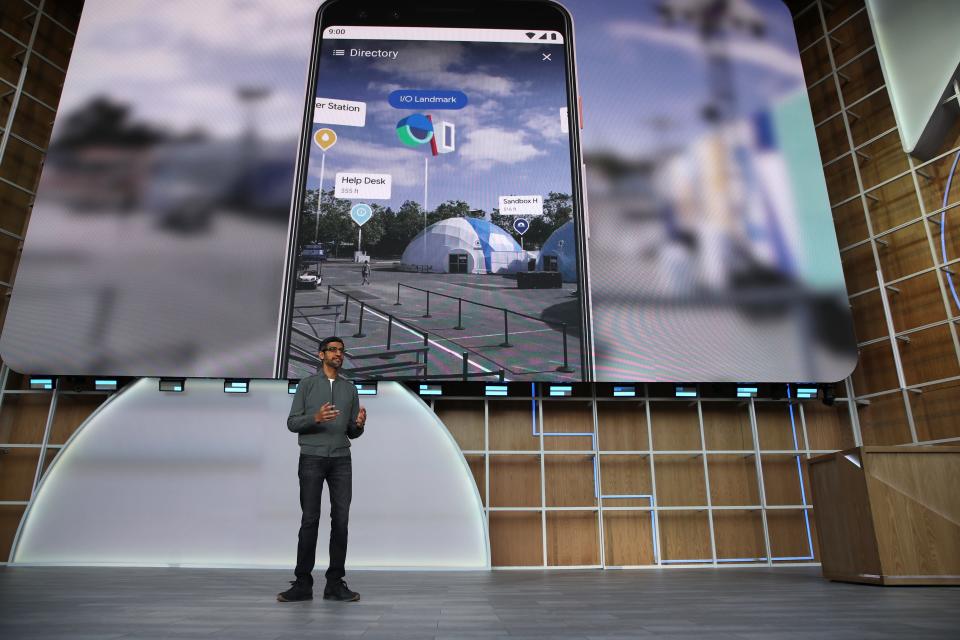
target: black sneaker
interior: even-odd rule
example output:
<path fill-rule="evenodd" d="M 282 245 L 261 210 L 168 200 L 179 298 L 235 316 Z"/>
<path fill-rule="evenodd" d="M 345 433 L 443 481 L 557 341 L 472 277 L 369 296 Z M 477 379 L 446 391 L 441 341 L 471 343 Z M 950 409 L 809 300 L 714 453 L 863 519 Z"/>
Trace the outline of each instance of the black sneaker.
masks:
<path fill-rule="evenodd" d="M 324 590 L 323 598 L 326 600 L 351 601 L 358 601 L 360 598 L 360 594 L 349 589 L 345 581 L 342 579 L 336 582 L 328 582 Z"/>
<path fill-rule="evenodd" d="M 296 581 L 291 581 L 291 587 L 287 590 L 278 594 L 276 599 L 280 602 L 291 602 L 313 600 L 312 587 L 303 584 Z"/>

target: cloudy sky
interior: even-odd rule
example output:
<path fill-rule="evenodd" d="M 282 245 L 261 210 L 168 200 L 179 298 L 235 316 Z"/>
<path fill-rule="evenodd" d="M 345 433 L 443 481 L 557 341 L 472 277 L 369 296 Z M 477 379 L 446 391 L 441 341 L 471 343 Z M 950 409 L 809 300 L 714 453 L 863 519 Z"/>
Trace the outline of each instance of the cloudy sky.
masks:
<path fill-rule="evenodd" d="M 264 87 L 270 95 L 255 108 L 260 135 L 289 145 L 292 160 L 301 120 L 314 14 L 319 0 L 206 0 L 87 0 L 62 100 L 62 114 L 103 93 L 132 105 L 135 117 L 174 132 L 198 128 L 222 138 L 241 133 L 250 114 L 237 99 L 238 87 Z M 575 20 L 577 68 L 586 111 L 583 137 L 586 154 L 602 150 L 628 157 L 645 157 L 664 145 L 692 139 L 702 127 L 698 113 L 708 98 L 705 51 L 692 26 L 665 26 L 655 11 L 656 0 L 564 0 Z M 382 96 L 393 85 L 460 88 L 470 96 L 470 106 L 455 115 L 462 147 L 455 162 L 471 180 L 457 197 L 469 197 L 474 206 L 489 208 L 500 185 L 491 175 L 523 176 L 542 190 L 560 179 L 553 167 L 566 148 L 551 119 L 563 96 L 552 92 L 553 80 L 512 57 L 486 60 L 467 74 L 467 63 L 476 52 L 455 43 L 417 66 L 384 74 L 365 85 L 349 87 L 382 99 L 370 109 L 371 120 L 383 126 L 394 117 Z M 733 63 L 739 107 L 745 114 L 803 87 L 790 14 L 780 0 L 739 0 L 766 23 L 766 35 L 760 39 L 733 33 L 726 49 Z M 351 164 L 362 166 L 396 138 L 372 133 L 350 147 Z M 435 203 L 456 195 L 443 187 L 443 174 L 455 165 L 442 157 L 432 164 L 431 201 Z M 414 187 L 422 170 L 404 163 L 394 168 L 397 187 Z M 328 92 L 349 88 L 330 76 L 322 78 Z"/>
<path fill-rule="evenodd" d="M 405 200 L 424 201 L 424 159 L 429 163 L 429 208 L 447 200 L 465 200 L 471 207 L 489 210 L 498 205 L 498 195 L 545 195 L 551 191 L 570 193 L 571 184 L 568 135 L 561 132 L 560 109 L 566 105 L 564 63 L 561 46 L 496 43 L 351 41 L 341 40 L 324 43 L 318 82 L 318 97 L 359 101 L 368 104 L 365 127 L 329 125 L 340 136 L 335 146 L 326 153 L 323 188 L 331 189 L 337 171 L 384 173 L 393 176 L 393 198 L 375 202 L 398 207 Z M 433 157 L 428 144 L 414 149 L 400 143 L 395 132 L 399 119 L 414 113 L 428 113 L 436 120 L 447 120 L 456 126 L 456 151 Z M 390 92 L 399 89 L 438 89 L 463 91 L 468 97 L 467 107 L 455 110 L 419 109 L 396 109 L 387 102 Z M 330 53 L 333 48 L 385 49 L 398 52 L 397 59 L 334 57 Z M 315 189 L 319 182 L 322 150 L 313 145 L 308 186 Z M 541 51 L 552 51 L 551 61 L 543 61 Z"/>

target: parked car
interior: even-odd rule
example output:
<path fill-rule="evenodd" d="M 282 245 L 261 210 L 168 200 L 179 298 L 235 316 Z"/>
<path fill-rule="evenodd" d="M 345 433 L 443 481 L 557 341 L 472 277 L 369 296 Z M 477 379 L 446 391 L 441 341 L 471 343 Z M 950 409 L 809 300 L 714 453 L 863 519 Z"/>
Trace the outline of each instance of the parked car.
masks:
<path fill-rule="evenodd" d="M 323 277 L 316 271 L 308 270 L 298 274 L 296 282 L 296 289 L 307 289 L 316 290 L 321 283 Z"/>

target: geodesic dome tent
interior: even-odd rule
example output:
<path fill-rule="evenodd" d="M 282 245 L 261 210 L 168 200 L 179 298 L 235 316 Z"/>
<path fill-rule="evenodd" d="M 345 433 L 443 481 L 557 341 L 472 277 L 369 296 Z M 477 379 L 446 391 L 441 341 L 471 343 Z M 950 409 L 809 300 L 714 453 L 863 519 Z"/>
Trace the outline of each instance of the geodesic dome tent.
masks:
<path fill-rule="evenodd" d="M 527 255 L 511 235 L 498 226 L 486 220 L 477 218 L 450 218 L 438 222 L 428 227 L 409 243 L 401 257 L 401 269 L 445 273 L 458 271 L 467 273 L 484 274 L 507 273 L 527 270 Z"/>
<path fill-rule="evenodd" d="M 551 234 L 541 248 L 536 267 L 537 271 L 559 271 L 563 282 L 577 282 L 577 271 L 576 248 L 572 221 L 568 221 Z M 544 266 L 550 266 L 549 270 Z"/>

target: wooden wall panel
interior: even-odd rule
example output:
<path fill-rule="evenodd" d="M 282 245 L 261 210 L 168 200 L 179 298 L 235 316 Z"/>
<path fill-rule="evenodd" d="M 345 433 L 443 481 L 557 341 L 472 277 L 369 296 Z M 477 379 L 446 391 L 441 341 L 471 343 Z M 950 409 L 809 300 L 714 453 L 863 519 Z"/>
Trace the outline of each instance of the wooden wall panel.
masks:
<path fill-rule="evenodd" d="M 760 504 L 755 456 L 751 455 L 708 455 L 708 468 L 710 479 L 710 485 L 711 503 L 716 506 L 756 505 Z"/>
<path fill-rule="evenodd" d="M 837 67 L 845 65 L 859 54 L 873 45 L 870 26 L 866 10 L 858 13 L 852 14 L 847 21 L 839 24 L 832 34 L 831 45 L 835 63 Z"/>
<path fill-rule="evenodd" d="M 859 363 L 853 374 L 853 378 L 856 394 L 861 395 L 870 394 L 897 388 L 898 382 L 892 350 L 888 340 L 859 348 Z"/>
<path fill-rule="evenodd" d="M 540 450 L 539 438 L 532 435 L 533 427 L 532 401 L 498 401 L 489 403 L 489 446 L 491 451 L 526 450 Z"/>
<path fill-rule="evenodd" d="M 880 91 L 862 101 L 852 109 L 856 116 L 850 118 L 850 129 L 855 145 L 860 146 L 884 132 L 896 126 L 895 117 L 886 91 Z"/>
<path fill-rule="evenodd" d="M 851 311 L 853 316 L 855 336 L 858 342 L 863 342 L 887 336 L 888 329 L 881 296 L 879 290 L 866 293 L 850 300 Z"/>
<path fill-rule="evenodd" d="M 898 132 L 894 131 L 871 142 L 863 147 L 856 156 L 864 188 L 869 189 L 879 184 L 891 176 L 908 172 L 910 167 L 902 148 Z M 913 213 L 912 217 L 919 215 L 918 202 L 911 177 L 907 175 Z M 880 230 L 874 227 L 875 233 Z"/>
<path fill-rule="evenodd" d="M 836 206 L 832 209 L 832 215 L 837 236 L 839 247 L 843 248 L 868 238 L 869 232 L 866 222 L 866 217 L 861 199 L 857 198 L 847 203 Z M 838 115 L 836 119 L 842 127 L 842 122 Z"/>
<path fill-rule="evenodd" d="M 538 456 L 516 455 L 490 455 L 490 507 L 541 507 L 540 462 Z"/>
<path fill-rule="evenodd" d="M 6 562 L 9 556 L 14 538 L 21 518 L 25 510 L 25 506 L 15 505 L 0 505 L 0 562 Z"/>
<path fill-rule="evenodd" d="M 900 332 L 946 319 L 946 311 L 935 272 L 928 272 L 900 282 L 895 285 L 897 292 L 889 291 L 888 298 L 895 331 Z M 887 335 L 885 330 L 879 335 Z"/>
<path fill-rule="evenodd" d="M 702 448 L 700 439 L 699 420 L 696 408 L 696 403 L 678 402 L 652 402 L 650 407 L 654 450 L 698 451 Z"/>
<path fill-rule="evenodd" d="M 597 404 L 598 420 L 598 446 L 600 450 L 611 451 L 615 450 L 638 451 L 649 449 L 647 425 L 645 406 L 642 402 L 602 402 Z"/>
<path fill-rule="evenodd" d="M 906 276 L 933 266 L 929 242 L 926 233 L 925 225 L 930 223 L 920 221 L 883 236 L 883 240 L 888 244 L 878 246 L 878 256 L 881 268 L 886 282 Z"/>
<path fill-rule="evenodd" d="M 808 87 L 807 91 L 813 117 L 815 122 L 821 122 L 840 112 L 840 105 L 838 95 L 834 83 L 830 77 L 824 81 L 815 84 Z M 827 154 L 823 155 L 825 160 L 834 158 L 837 155 L 835 151 L 833 155 Z"/>
<path fill-rule="evenodd" d="M 734 559 L 744 561 L 759 561 L 766 557 L 762 518 L 760 510 L 747 510 L 741 511 L 729 510 L 713 511 L 713 519 L 716 550 L 718 560 L 727 559 Z"/>
<path fill-rule="evenodd" d="M 543 566 L 542 521 L 540 512 L 490 512 L 490 521 L 491 566 Z"/>
<path fill-rule="evenodd" d="M 11 448 L 0 451 L 0 477 L 3 481 L 0 485 L 0 500 L 7 501 L 21 501 L 30 499 L 31 493 L 40 453 L 40 449 Z"/>
<path fill-rule="evenodd" d="M 543 400 L 543 433 L 593 433 L 593 416 L 591 402 Z M 571 450 L 593 450 L 593 438 L 589 436 L 544 436 L 544 450 L 552 451 Z"/>
<path fill-rule="evenodd" d="M 802 449 L 806 446 L 803 438 L 802 427 L 798 410 L 794 406 L 791 420 L 791 406 L 785 403 L 772 403 L 756 402 L 755 409 L 760 450 L 793 450 Z"/>
<path fill-rule="evenodd" d="M 600 456 L 600 477 L 603 496 L 620 495 L 652 495 L 652 488 L 649 456 L 627 455 L 614 455 L 606 454 Z M 652 500 L 643 498 L 605 498 L 604 502 L 605 506 L 615 506 L 622 507 L 633 506 L 644 507 L 651 506 Z"/>
<path fill-rule="evenodd" d="M 871 244 L 866 243 L 841 252 L 841 264 L 848 294 L 854 294 L 878 286 L 876 276 L 874 259 Z"/>
<path fill-rule="evenodd" d="M 809 402 L 802 405 L 803 416 L 806 423 L 806 427 L 810 448 L 817 450 L 843 449 L 853 447 L 855 443 L 850 422 L 848 407 L 845 402 L 839 402 L 831 407 L 826 406 L 819 402 Z"/>
<path fill-rule="evenodd" d="M 878 55 L 876 49 L 868 52 L 846 65 L 843 70 L 844 74 L 851 80 L 841 82 L 841 91 L 845 104 L 850 104 L 864 97 L 871 92 L 881 87 L 884 83 L 882 72 L 880 67 Z"/>
<path fill-rule="evenodd" d="M 803 510 L 771 510 L 766 513 L 771 549 L 771 553 L 774 558 L 797 558 L 802 559 L 809 556 L 809 544 Z M 811 536 L 814 543 L 815 554 L 816 558 L 816 536 L 813 513 L 808 514 Z"/>
<path fill-rule="evenodd" d="M 551 507 L 592 507 L 597 505 L 594 483 L 594 463 L 592 455 L 558 455 L 546 455 L 544 463 L 546 506 Z"/>
<path fill-rule="evenodd" d="M 485 449 L 484 434 L 484 400 L 435 400 L 435 412 L 456 440 L 462 450 L 481 450 Z"/>
<path fill-rule="evenodd" d="M 702 401 L 702 407 L 704 434 L 707 450 L 738 450 L 753 451 L 753 441 L 749 412 L 745 403 L 716 402 Z"/>
<path fill-rule="evenodd" d="M 947 178 L 953 163 L 952 153 L 923 166 L 923 172 L 931 178 L 921 178 L 919 183 L 921 196 L 926 211 L 930 212 L 940 210 L 943 205 L 943 197 Z M 948 207 L 955 203 L 960 202 L 960 184 L 955 178 L 951 186 L 951 192 L 947 200 Z M 945 141 L 948 148 L 958 145 L 958 139 Z"/>
<path fill-rule="evenodd" d="M 920 216 L 919 203 L 913 181 L 912 176 L 906 175 L 876 188 L 871 189 L 874 185 L 896 174 L 886 174 L 882 175 L 874 173 L 872 181 L 869 186 L 864 185 L 869 190 L 869 217 L 875 234 L 879 234 L 910 221 L 915 220 Z M 907 169 L 905 157 L 904 166 L 899 173 Z M 889 279 L 894 276 L 884 273 L 885 277 Z M 892 133 L 897 139 L 899 145 L 899 137 L 897 133 Z M 886 246 L 881 244 L 879 250 Z M 901 151 L 900 157 L 904 158 Z"/>
<path fill-rule="evenodd" d="M 921 393 L 911 393 L 909 397 L 914 418 L 918 439 L 921 441 L 960 437 L 960 381 L 952 382 L 924 387 Z"/>
<path fill-rule="evenodd" d="M 656 455 L 654 459 L 657 491 L 657 506 L 699 506 L 706 505 L 706 487 L 702 460 L 701 456 L 679 455 Z"/>
<path fill-rule="evenodd" d="M 850 152 L 849 144 L 844 133 L 844 124 L 841 114 L 836 113 L 817 127 L 815 131 L 823 160 L 828 161 L 834 161 Z M 829 100 L 836 96 L 831 79 L 824 83 L 824 86 L 817 85 L 811 92 L 811 97 L 820 100 Z"/>
<path fill-rule="evenodd" d="M 485 463 L 485 457 L 482 455 L 466 455 L 465 458 L 469 466 L 480 496 L 482 502 L 485 508 L 487 504 L 485 481 L 486 474 Z"/>
<path fill-rule="evenodd" d="M 712 561 L 708 515 L 704 509 L 695 511 L 667 511 L 658 513 L 658 524 L 660 532 L 660 542 L 661 556 L 663 560 Z"/>
<path fill-rule="evenodd" d="M 92 413 L 106 400 L 107 395 L 85 395 L 59 394 L 50 436 L 50 444 L 64 444 L 69 438 Z"/>
<path fill-rule="evenodd" d="M 806 478 L 806 466 L 802 458 L 798 470 L 797 457 L 788 455 L 762 455 L 761 461 L 766 501 L 768 505 L 802 505 L 804 495 L 809 503 L 811 493 Z M 804 485 L 801 490 L 801 477 Z"/>
<path fill-rule="evenodd" d="M 870 398 L 868 405 L 859 407 L 858 413 L 862 438 L 864 445 L 897 445 L 911 442 L 911 436 L 902 395 L 899 391 L 889 394 Z"/>
<path fill-rule="evenodd" d="M 596 513 L 588 511 L 562 511 L 546 513 L 547 532 L 547 558 L 549 566 L 572 566 L 595 565 L 600 563 L 598 522 Z"/>
<path fill-rule="evenodd" d="M 804 76 L 811 82 L 825 78 L 831 71 L 829 51 L 825 40 L 821 40 L 813 43 L 807 48 L 800 53 L 801 63 L 804 72 Z"/>
<path fill-rule="evenodd" d="M 900 344 L 900 352 L 904 375 L 907 385 L 913 385 L 960 375 L 960 367 L 949 327 L 945 325 L 938 326 L 909 334 L 909 342 Z"/>
<path fill-rule="evenodd" d="M 858 189 L 854 164 L 852 156 L 848 154 L 839 158 L 830 165 L 830 171 L 825 176 L 829 200 L 831 204 L 838 204 L 858 194 Z"/>
<path fill-rule="evenodd" d="M 628 566 L 651 565 L 656 563 L 654 549 L 652 519 L 650 512 L 606 511 L 603 517 L 605 556 L 606 566 Z"/>
<path fill-rule="evenodd" d="M 0 410 L 0 442 L 12 444 L 41 444 L 50 406 L 51 394 L 6 394 L 3 399 L 3 404 Z"/>

